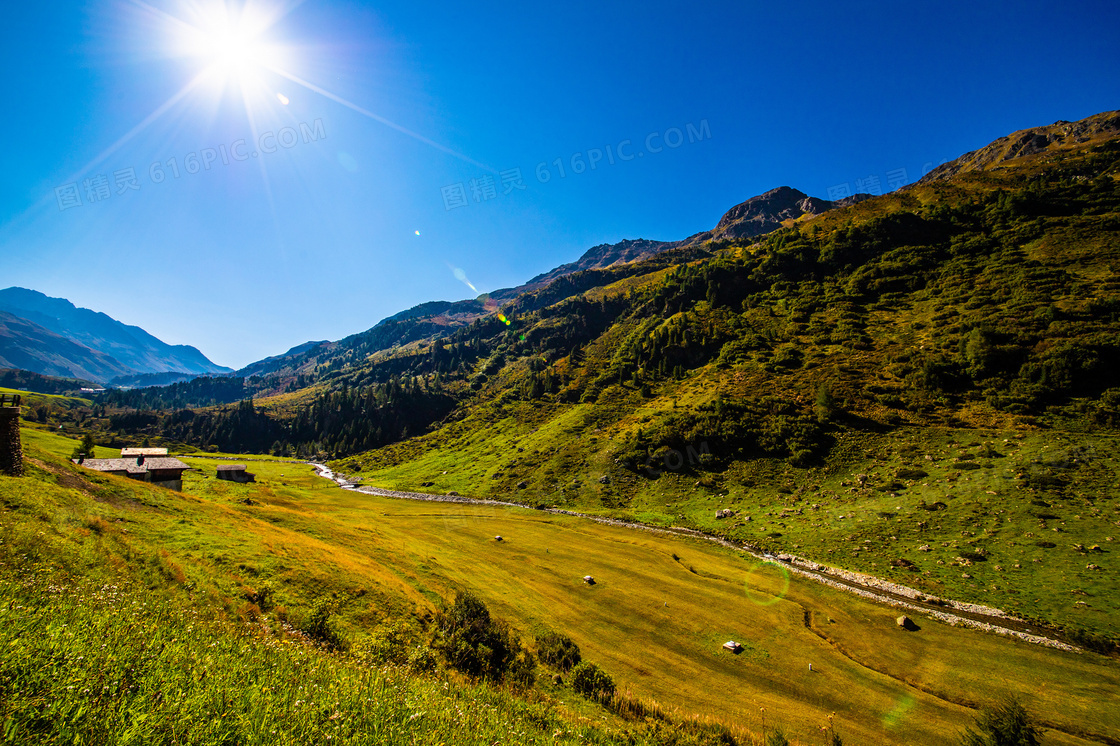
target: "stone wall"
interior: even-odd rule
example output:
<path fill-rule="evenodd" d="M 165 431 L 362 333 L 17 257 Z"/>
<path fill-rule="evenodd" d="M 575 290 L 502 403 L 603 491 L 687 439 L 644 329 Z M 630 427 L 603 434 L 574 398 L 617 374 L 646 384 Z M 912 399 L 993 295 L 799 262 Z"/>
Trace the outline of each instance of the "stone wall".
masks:
<path fill-rule="evenodd" d="M 11 476 L 23 476 L 23 458 L 19 422 L 20 406 L 0 406 L 0 473 Z"/>

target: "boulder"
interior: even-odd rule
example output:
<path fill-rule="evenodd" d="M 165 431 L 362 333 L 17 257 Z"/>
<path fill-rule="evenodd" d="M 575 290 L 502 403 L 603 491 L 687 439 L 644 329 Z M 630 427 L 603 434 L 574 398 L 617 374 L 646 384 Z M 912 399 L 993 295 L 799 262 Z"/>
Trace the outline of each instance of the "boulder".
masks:
<path fill-rule="evenodd" d="M 904 630 L 913 631 L 918 629 L 917 625 L 906 615 L 902 615 L 896 618 L 897 625 Z"/>

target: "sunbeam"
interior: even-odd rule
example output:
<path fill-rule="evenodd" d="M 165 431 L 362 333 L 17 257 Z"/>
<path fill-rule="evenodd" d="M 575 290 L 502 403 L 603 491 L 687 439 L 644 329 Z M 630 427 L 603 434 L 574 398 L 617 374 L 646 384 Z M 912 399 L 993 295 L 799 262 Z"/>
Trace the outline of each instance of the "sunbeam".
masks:
<path fill-rule="evenodd" d="M 270 71 L 365 116 L 445 153 L 497 175 L 497 170 L 452 149 L 391 121 L 343 98 L 281 69 L 274 67 L 268 67 Z"/>

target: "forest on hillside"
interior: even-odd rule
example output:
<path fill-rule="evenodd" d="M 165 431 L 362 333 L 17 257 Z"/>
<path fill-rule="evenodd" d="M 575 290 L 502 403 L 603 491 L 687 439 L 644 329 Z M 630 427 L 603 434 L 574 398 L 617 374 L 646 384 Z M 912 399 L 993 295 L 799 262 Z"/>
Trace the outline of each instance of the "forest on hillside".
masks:
<path fill-rule="evenodd" d="M 485 403 L 515 399 L 553 408 L 598 402 L 613 386 L 646 398 L 672 396 L 681 384 L 707 367 L 740 372 L 753 384 L 660 416 L 621 446 L 622 461 L 637 465 L 653 452 L 707 438 L 725 459 L 775 455 L 807 466 L 829 449 L 831 429 L 918 418 L 948 422 L 965 402 L 1031 421 L 1049 413 L 1076 418 L 1088 427 L 1113 428 L 1120 422 L 1120 389 L 1110 373 L 1120 361 L 1120 290 L 1113 274 L 1120 228 L 1119 144 L 1111 141 L 1045 171 L 942 183 L 886 196 L 772 233 L 754 245 L 711 244 L 615 268 L 579 272 L 509 302 L 500 315 L 486 315 L 439 338 L 378 351 L 365 345 L 282 383 L 296 398 L 289 407 L 269 407 L 252 401 L 261 379 L 201 378 L 171 386 L 103 394 L 90 425 L 117 439 L 155 438 L 225 451 L 344 456 L 419 435 Z"/>

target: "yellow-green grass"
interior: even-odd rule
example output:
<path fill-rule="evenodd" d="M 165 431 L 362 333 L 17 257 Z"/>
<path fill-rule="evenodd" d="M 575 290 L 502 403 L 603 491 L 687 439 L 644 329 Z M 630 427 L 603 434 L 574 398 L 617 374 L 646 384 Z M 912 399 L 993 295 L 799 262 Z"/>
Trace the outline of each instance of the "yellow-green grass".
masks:
<path fill-rule="evenodd" d="M 74 404 L 88 406 L 92 404 L 91 400 L 85 398 L 25 391 L 4 387 L 0 387 L 0 394 L 11 395 L 17 395 L 21 397 L 21 405 L 25 407 L 43 403 Z"/>
<path fill-rule="evenodd" d="M 335 655 L 246 625 L 215 620 L 206 610 L 132 585 L 77 581 L 63 572 L 2 551 L 15 548 L 7 542 L 0 549 L 1 559 L 20 563 L 20 576 L 0 565 L 0 645 L 0 714 L 5 743 L 65 744 L 92 743 L 301 745 L 312 743 L 379 744 L 472 744 L 510 741 L 527 744 L 577 743 L 582 744 L 629 743 L 598 722 L 567 712 L 545 699 L 530 700 L 491 686 L 410 675 L 408 669 L 371 666 L 356 657 Z"/>
<path fill-rule="evenodd" d="M 778 722 L 807 743 L 833 711 L 840 731 L 855 743 L 939 743 L 971 720 L 971 708 L 1006 692 L 1020 694 L 1040 719 L 1063 732 L 1120 737 L 1120 716 L 1102 705 L 1117 695 L 1120 675 L 1115 662 L 1092 654 L 1070 654 L 918 617 L 920 632 L 904 632 L 894 623 L 898 611 L 794 577 L 788 583 L 776 566 L 761 566 L 717 545 L 530 510 L 392 500 L 339 489 L 300 464 L 253 463 L 259 482 L 243 486 L 215 479 L 216 461 L 187 459 L 200 470 L 186 475 L 183 495 L 99 475 L 94 478 L 116 489 L 150 491 L 152 508 L 85 501 L 70 509 L 104 518 L 110 531 L 89 540 L 163 549 L 188 583 L 217 585 L 219 595 L 235 598 L 243 585 L 270 582 L 280 602 L 298 610 L 322 595 L 338 594 L 348 634 L 358 638 L 380 622 L 433 606 L 462 587 L 479 592 L 497 616 L 511 620 L 526 636 L 549 627 L 573 636 L 589 659 L 601 663 L 623 686 L 668 708 L 759 730 L 764 706 L 768 724 Z M 719 647 L 730 638 L 745 644 L 746 652 L 736 657 Z M 1077 737 L 1052 730 L 1052 743 L 1083 743 Z M 594 587 L 582 583 L 584 574 L 597 578 Z"/>
<path fill-rule="evenodd" d="M 635 473 L 615 463 L 621 427 L 594 429 L 595 417 L 609 406 L 581 404 L 562 409 L 525 412 L 526 405 L 510 405 L 489 421 L 479 414 L 442 432 L 337 462 L 337 466 L 373 486 L 488 497 L 698 528 L 769 549 L 794 552 L 820 562 L 883 576 L 937 595 L 992 605 L 1074 631 L 1120 638 L 1120 576 L 1112 559 L 1120 549 L 1120 497 L 1114 488 L 1120 478 L 1120 439 L 1111 435 L 1047 431 L 928 427 L 902 428 L 887 434 L 840 433 L 828 461 L 815 468 L 795 468 L 775 458 L 735 461 L 715 474 L 706 472 L 685 452 L 651 464 L 658 475 Z M 637 405 L 626 420 L 632 428 L 669 403 L 658 400 Z M 1051 474 L 1064 484 L 1050 487 L 1031 483 L 1030 477 Z M 962 564 L 960 554 L 981 550 L 988 561 Z M 729 521 L 715 518 L 719 508 L 735 509 L 741 515 Z M 897 478 L 908 470 L 925 477 Z"/>
<path fill-rule="evenodd" d="M 43 429 L 25 426 L 21 428 L 21 435 L 24 446 L 25 454 L 33 454 L 38 450 L 57 456 L 69 458 L 80 441 L 61 436 L 54 432 Z M 97 458 L 110 458 L 119 457 L 121 449 L 102 446 L 96 446 L 95 451 L 91 456 Z"/>

